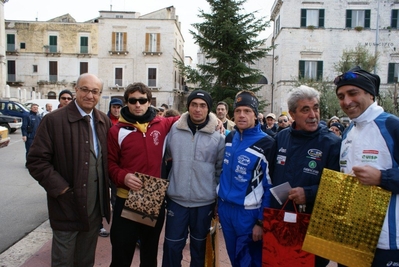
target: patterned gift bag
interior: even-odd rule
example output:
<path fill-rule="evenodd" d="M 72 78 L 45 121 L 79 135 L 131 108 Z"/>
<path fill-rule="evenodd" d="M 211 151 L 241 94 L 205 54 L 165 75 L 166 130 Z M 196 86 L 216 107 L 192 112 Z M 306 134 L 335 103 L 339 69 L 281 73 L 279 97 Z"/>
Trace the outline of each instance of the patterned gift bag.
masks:
<path fill-rule="evenodd" d="M 356 266 L 363 267 L 371 265 L 389 202 L 391 193 L 376 186 L 367 186 L 360 184 L 356 177 L 327 169 L 324 169 L 316 198 L 315 204 L 303 247 L 304 250 L 347 266 Z"/>
<path fill-rule="evenodd" d="M 141 179 L 143 183 L 142 188 L 138 191 L 130 190 L 127 198 L 125 202 L 125 206 L 122 212 L 121 216 L 128 219 L 144 224 L 154 227 L 157 221 L 158 216 L 161 208 L 162 208 L 164 200 L 169 183 L 169 181 L 167 180 L 155 177 L 136 172 L 135 175 Z"/>

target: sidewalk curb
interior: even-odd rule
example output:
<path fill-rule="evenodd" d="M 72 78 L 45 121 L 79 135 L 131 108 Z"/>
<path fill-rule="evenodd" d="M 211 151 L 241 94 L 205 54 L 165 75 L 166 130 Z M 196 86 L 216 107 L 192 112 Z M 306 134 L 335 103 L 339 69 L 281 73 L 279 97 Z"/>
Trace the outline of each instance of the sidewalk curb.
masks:
<path fill-rule="evenodd" d="M 0 267 L 9 267 L 20 266 L 27 260 L 32 256 L 47 242 L 52 238 L 52 231 L 48 220 L 44 222 L 30 233 L 5 251 L 0 255 Z"/>

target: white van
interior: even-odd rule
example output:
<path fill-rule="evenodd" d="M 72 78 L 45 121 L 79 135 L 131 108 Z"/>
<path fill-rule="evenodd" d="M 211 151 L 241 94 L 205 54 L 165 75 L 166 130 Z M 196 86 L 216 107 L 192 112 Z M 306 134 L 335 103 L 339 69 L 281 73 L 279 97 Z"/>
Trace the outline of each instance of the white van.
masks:
<path fill-rule="evenodd" d="M 24 104 L 30 111 L 30 107 L 33 103 L 39 105 L 39 112 L 40 114 L 46 110 L 46 104 L 48 103 L 52 104 L 52 109 L 53 111 L 57 109 L 59 104 L 59 101 L 56 99 L 33 99 L 25 102 Z"/>

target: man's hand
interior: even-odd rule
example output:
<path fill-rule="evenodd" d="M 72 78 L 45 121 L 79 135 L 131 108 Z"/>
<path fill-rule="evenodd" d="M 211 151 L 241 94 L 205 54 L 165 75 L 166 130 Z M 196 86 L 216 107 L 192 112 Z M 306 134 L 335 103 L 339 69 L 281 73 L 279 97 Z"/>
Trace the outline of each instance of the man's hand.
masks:
<path fill-rule="evenodd" d="M 263 227 L 258 225 L 254 225 L 252 232 L 252 235 L 253 241 L 257 241 L 262 240 L 263 231 Z"/>
<path fill-rule="evenodd" d="M 356 177 L 357 177 L 361 184 L 368 185 L 380 185 L 381 183 L 381 171 L 375 168 L 368 165 L 364 166 L 355 166 L 351 169 Z"/>
<path fill-rule="evenodd" d="M 300 187 L 297 187 L 290 190 L 288 198 L 291 200 L 293 200 L 295 204 L 297 204 L 301 205 L 306 204 L 306 200 L 304 188 Z"/>
<path fill-rule="evenodd" d="M 27 136 L 22 136 L 22 139 L 25 143 L 27 139 Z"/>
<path fill-rule="evenodd" d="M 142 185 L 142 181 L 135 175 L 131 173 L 128 173 L 125 177 L 124 182 L 126 186 L 135 191 L 137 191 L 141 189 L 143 184 Z"/>
<path fill-rule="evenodd" d="M 223 122 L 219 119 L 217 117 L 218 124 L 216 128 L 216 130 L 219 130 L 221 134 L 225 135 L 223 134 L 225 134 L 225 129 L 223 125 Z"/>

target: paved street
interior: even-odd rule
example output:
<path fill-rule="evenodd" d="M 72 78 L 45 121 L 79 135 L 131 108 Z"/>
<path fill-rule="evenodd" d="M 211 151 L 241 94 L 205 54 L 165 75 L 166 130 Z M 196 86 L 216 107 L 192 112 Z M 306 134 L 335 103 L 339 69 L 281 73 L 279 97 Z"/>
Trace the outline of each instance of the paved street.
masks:
<path fill-rule="evenodd" d="M 25 167 L 25 147 L 22 140 L 21 131 L 17 130 L 16 132 L 10 135 L 11 140 L 8 146 L 0 149 L 0 216 L 1 220 L 0 229 L 0 253 L 1 253 L 16 242 L 25 236 L 41 224 L 48 219 L 46 199 L 46 194 L 42 187 L 29 175 L 28 171 Z"/>

